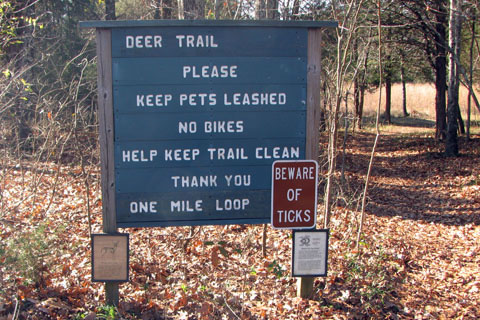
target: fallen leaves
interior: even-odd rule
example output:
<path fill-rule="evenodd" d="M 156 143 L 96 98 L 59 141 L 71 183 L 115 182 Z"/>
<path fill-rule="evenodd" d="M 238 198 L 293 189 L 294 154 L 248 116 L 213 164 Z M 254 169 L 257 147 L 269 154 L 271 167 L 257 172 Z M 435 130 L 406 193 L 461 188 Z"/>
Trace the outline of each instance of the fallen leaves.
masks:
<path fill-rule="evenodd" d="M 206 319 L 306 319 L 399 318 L 474 319 L 480 317 L 480 140 L 476 138 L 461 160 L 432 156 L 437 147 L 432 139 L 383 137 L 373 171 L 364 238 L 359 252 L 353 249 L 353 237 L 358 217 L 355 208 L 355 200 L 363 186 L 363 179 L 369 154 L 369 135 L 357 134 L 352 139 L 347 158 L 345 195 L 335 208 L 332 223 L 328 278 L 316 280 L 311 300 L 296 298 L 296 280 L 289 277 L 291 243 L 290 232 L 268 229 L 267 257 L 263 258 L 261 252 L 261 226 L 202 226 L 185 246 L 190 229 L 181 227 L 130 229 L 130 261 L 131 281 L 120 286 L 121 303 L 116 311 L 125 319 L 191 318 Z M 104 297 L 103 283 L 91 283 L 91 272 L 86 195 L 84 179 L 78 167 L 60 167 L 56 164 L 24 165 L 11 165 L 1 173 L 3 211 L 0 223 L 1 239 L 3 244 L 31 233 L 42 222 L 45 226 L 45 243 L 49 246 L 44 257 L 49 266 L 41 283 L 35 283 L 19 274 L 19 270 L 12 269 L 5 256 L 0 256 L 0 320 L 13 314 L 17 299 L 23 317 L 32 319 L 82 317 L 90 320 L 100 315 Z M 101 232 L 101 204 L 98 169 L 90 168 L 90 202 L 94 232 Z"/>

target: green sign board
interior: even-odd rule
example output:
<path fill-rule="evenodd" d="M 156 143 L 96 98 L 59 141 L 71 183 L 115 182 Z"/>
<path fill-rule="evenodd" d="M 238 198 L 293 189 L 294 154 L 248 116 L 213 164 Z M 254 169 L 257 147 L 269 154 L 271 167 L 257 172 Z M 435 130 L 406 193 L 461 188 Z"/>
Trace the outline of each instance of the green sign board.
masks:
<path fill-rule="evenodd" d="M 101 84 L 111 97 L 110 105 L 113 132 L 105 131 L 114 144 L 108 154 L 113 158 L 109 187 L 114 186 L 113 202 L 116 209 L 116 222 L 119 227 L 252 223 L 266 223 L 270 221 L 271 190 L 271 165 L 276 160 L 298 160 L 313 157 L 311 141 L 315 135 L 314 107 L 318 104 L 318 94 L 311 92 L 312 78 L 318 84 L 319 70 L 319 27 L 331 26 L 322 22 L 260 23 L 203 21 L 199 22 L 123 22 L 110 22 L 84 23 L 84 27 L 94 27 L 108 33 L 108 53 L 101 54 L 107 60 L 110 77 Z"/>

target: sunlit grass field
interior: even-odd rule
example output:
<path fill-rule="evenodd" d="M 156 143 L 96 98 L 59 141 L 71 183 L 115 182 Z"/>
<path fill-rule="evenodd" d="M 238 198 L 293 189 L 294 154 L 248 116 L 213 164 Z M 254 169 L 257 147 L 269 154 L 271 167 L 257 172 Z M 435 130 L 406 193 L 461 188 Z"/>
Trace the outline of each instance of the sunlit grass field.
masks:
<path fill-rule="evenodd" d="M 392 107 L 391 112 L 393 119 L 394 125 L 382 125 L 382 131 L 386 133 L 391 132 L 397 132 L 401 129 L 402 133 L 422 133 L 434 132 L 435 122 L 435 89 L 434 84 L 425 83 L 421 84 L 415 83 L 411 83 L 406 86 L 407 98 L 407 110 L 410 115 L 407 119 L 403 117 L 402 96 L 402 91 L 401 84 L 395 84 L 392 88 Z M 364 115 L 367 128 L 373 123 L 379 100 L 379 90 L 365 92 Z M 480 134 L 480 113 L 476 107 L 472 98 L 471 105 L 471 134 Z M 466 125 L 467 117 L 468 91 L 463 85 L 460 89 L 460 106 L 463 119 Z M 382 94 L 381 115 L 385 110 L 385 88 L 382 88 Z M 477 98 L 480 100 L 480 90 L 476 89 Z M 353 101 L 349 101 L 350 111 L 353 106 Z"/>

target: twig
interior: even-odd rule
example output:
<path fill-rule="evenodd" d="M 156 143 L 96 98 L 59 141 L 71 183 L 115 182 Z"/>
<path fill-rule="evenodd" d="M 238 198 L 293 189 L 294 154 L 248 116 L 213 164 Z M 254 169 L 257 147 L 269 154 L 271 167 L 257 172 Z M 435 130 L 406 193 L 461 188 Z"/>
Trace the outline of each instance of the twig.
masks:
<path fill-rule="evenodd" d="M 380 0 L 377 1 L 378 8 L 378 31 L 379 35 L 378 39 L 379 43 L 379 55 L 378 59 L 379 65 L 379 99 L 377 108 L 376 123 L 376 135 L 374 143 L 372 150 L 367 172 L 362 200 L 361 215 L 360 223 L 357 236 L 356 243 L 356 249 L 358 252 L 361 236 L 363 231 L 363 227 L 365 218 L 365 211 L 367 195 L 371 171 L 375 154 L 376 148 L 380 134 L 379 124 L 380 116 L 380 111 L 382 98 L 381 89 L 383 80 L 382 71 L 383 73 L 382 64 L 382 49 L 381 16 L 381 4 Z"/>
<path fill-rule="evenodd" d="M 189 235 L 185 238 L 181 239 L 184 241 L 183 248 L 185 252 L 187 248 L 188 247 L 190 240 L 192 240 L 201 229 L 201 225 L 197 230 L 195 230 L 195 226 L 191 226 L 190 228 Z"/>
<path fill-rule="evenodd" d="M 224 296 L 224 302 L 227 307 L 232 314 L 237 318 L 235 319 L 239 319 L 239 320 L 241 319 L 233 310 L 230 306 L 227 301 L 227 298 L 226 300 Z"/>
<path fill-rule="evenodd" d="M 25 223 L 23 222 L 19 222 L 21 221 L 17 222 L 13 221 L 14 220 L 5 219 L 1 218 L 3 219 L 0 219 L 0 222 L 7 224 L 15 225 L 13 224 L 18 223 L 25 225 Z"/>
<path fill-rule="evenodd" d="M 58 185 L 58 182 L 61 169 L 61 158 L 64 152 L 65 147 L 71 136 L 73 129 L 72 129 L 67 136 L 62 144 L 60 152 L 58 153 L 57 160 L 57 168 L 53 187 L 51 193 L 50 201 L 49 202 L 46 209 L 45 210 L 45 214 L 49 214 L 48 213 L 55 197 Z"/>
<path fill-rule="evenodd" d="M 89 232 L 89 236 L 91 236 L 92 232 L 92 222 L 91 224 L 92 218 L 90 202 L 90 185 L 88 181 L 89 175 L 86 171 L 85 168 L 85 163 L 84 158 L 81 152 L 80 151 L 80 145 L 79 138 L 77 132 L 77 130 L 74 130 L 74 135 L 76 142 L 76 150 L 80 159 L 81 170 L 84 182 L 85 187 L 86 203 L 87 215 Z"/>
<path fill-rule="evenodd" d="M 13 317 L 12 315 L 12 320 L 14 320 L 18 319 L 19 315 L 19 300 L 17 296 L 16 299 L 16 304 L 14 310 Z"/>
<path fill-rule="evenodd" d="M 262 241 L 262 254 L 263 258 L 266 258 L 267 254 L 266 246 L 267 244 L 267 224 L 263 224 Z"/>
<path fill-rule="evenodd" d="M 325 190 L 324 227 L 328 229 L 330 222 L 332 201 L 333 193 L 332 188 L 335 170 L 336 170 L 337 136 L 338 132 L 337 127 L 338 117 L 345 81 L 345 77 L 348 69 L 351 63 L 351 58 L 349 61 L 349 49 L 352 42 L 353 32 L 347 32 L 346 29 L 337 29 L 337 61 L 335 74 L 336 80 L 336 84 L 335 95 L 333 103 L 334 107 L 333 114 L 330 119 L 331 126 L 329 134 L 328 151 L 328 161 L 329 161 L 326 186 Z M 353 1 L 347 6 L 345 15 L 341 24 L 345 26 L 348 20 L 353 31 L 358 21 L 358 16 L 364 0 L 360 0 L 355 8 Z M 338 20 L 337 14 L 336 2 L 332 2 L 332 10 L 335 20 Z"/>

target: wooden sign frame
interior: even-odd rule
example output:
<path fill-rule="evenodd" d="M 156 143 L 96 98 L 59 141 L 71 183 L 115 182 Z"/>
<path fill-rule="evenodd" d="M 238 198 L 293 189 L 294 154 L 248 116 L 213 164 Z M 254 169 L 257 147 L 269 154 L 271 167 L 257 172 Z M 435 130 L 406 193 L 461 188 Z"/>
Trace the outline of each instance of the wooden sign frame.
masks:
<path fill-rule="evenodd" d="M 129 282 L 129 234 L 122 234 L 91 234 L 91 251 L 92 273 L 92 282 Z"/>
<path fill-rule="evenodd" d="M 117 197 L 120 186 L 134 186 L 125 182 L 128 176 L 122 180 L 118 170 L 118 145 L 116 129 L 117 122 L 114 104 L 115 97 L 114 86 L 114 66 L 119 66 L 113 62 L 112 52 L 116 50 L 113 46 L 113 33 L 118 34 L 118 30 L 129 28 L 133 30 L 159 27 L 162 31 L 171 28 L 199 27 L 212 29 L 233 28 L 257 29 L 268 28 L 278 30 L 303 30 L 306 34 L 305 76 L 306 80 L 305 119 L 305 137 L 299 160 L 306 159 L 316 160 L 318 156 L 319 144 L 318 146 L 320 114 L 321 41 L 321 35 L 324 28 L 336 27 L 337 23 L 333 21 L 93 21 L 80 23 L 80 27 L 86 28 L 95 27 L 97 35 L 99 119 L 99 130 L 101 150 L 102 190 L 104 208 L 103 212 L 104 232 L 115 232 L 117 227 L 145 227 L 187 225 L 232 224 L 245 223 L 249 224 L 268 223 L 270 219 L 270 214 L 267 206 L 264 213 L 246 211 L 237 213 L 233 219 L 230 214 L 221 214 L 208 208 L 203 210 L 202 215 L 189 213 L 181 215 L 196 217 L 189 220 L 172 219 L 165 209 L 160 208 L 161 201 L 148 198 L 151 194 L 135 192 L 140 195 L 141 199 L 129 198 L 133 190 L 122 191 L 122 198 Z M 145 213 L 141 214 L 123 213 L 127 200 L 130 204 L 136 201 L 151 205 L 147 208 L 156 214 Z M 270 193 L 266 189 L 262 194 L 262 200 L 255 199 L 259 194 L 257 189 L 245 189 L 248 193 L 236 193 L 229 196 L 236 200 L 241 195 L 248 198 L 251 193 L 253 201 L 262 201 L 270 206 Z M 186 189 L 185 197 L 192 197 L 191 189 Z M 190 206 L 197 204 L 189 198 Z M 247 171 L 254 177 L 258 173 Z M 230 193 L 240 190 L 235 187 Z M 241 202 L 242 208 L 248 202 Z M 121 213 L 122 221 L 117 217 Z M 216 191 L 213 195 L 222 194 Z M 143 185 L 137 181 L 136 185 Z M 194 172 L 188 167 L 189 172 Z M 155 216 L 152 220 L 147 220 Z"/>

